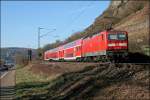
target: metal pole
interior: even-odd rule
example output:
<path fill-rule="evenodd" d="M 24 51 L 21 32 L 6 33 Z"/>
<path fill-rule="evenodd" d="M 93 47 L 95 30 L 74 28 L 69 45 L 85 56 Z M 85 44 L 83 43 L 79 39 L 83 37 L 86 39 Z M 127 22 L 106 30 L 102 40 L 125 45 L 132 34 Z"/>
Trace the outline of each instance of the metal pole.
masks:
<path fill-rule="evenodd" d="M 38 49 L 39 57 L 41 57 L 41 53 L 40 46 L 40 30 L 45 28 L 38 27 Z"/>
<path fill-rule="evenodd" d="M 40 26 L 38 29 L 38 50 L 40 47 Z"/>
<path fill-rule="evenodd" d="M 45 28 L 38 27 L 38 49 L 40 49 L 40 30 Z"/>
<path fill-rule="evenodd" d="M 49 32 L 45 34 L 41 35 L 40 30 L 42 29 L 46 29 L 44 28 L 38 27 L 38 49 L 40 49 L 40 38 L 42 38 L 42 37 L 47 35 L 49 33 L 51 33 Z M 57 29 L 53 29 L 53 31 L 50 31 L 52 32 L 56 30 Z"/>

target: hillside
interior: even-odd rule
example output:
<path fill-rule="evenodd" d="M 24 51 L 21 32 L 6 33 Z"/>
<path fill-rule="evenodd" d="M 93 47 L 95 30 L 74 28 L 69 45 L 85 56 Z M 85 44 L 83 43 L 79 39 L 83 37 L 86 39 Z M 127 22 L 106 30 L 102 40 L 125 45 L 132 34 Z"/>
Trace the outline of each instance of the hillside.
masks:
<path fill-rule="evenodd" d="M 104 11 L 102 15 L 98 16 L 95 20 L 93 24 L 86 29 L 85 32 L 89 33 L 87 34 L 98 32 L 104 30 L 106 25 L 108 24 L 112 24 L 113 26 L 121 21 L 128 16 L 129 16 L 134 13 L 142 9 L 144 9 L 145 5 L 146 7 L 147 2 L 145 1 L 135 0 L 137 1 L 129 0 L 124 0 L 120 1 L 111 1 L 111 2 L 108 8 Z"/>
<path fill-rule="evenodd" d="M 150 97 L 149 92 L 149 65 L 139 64 L 120 64 L 96 63 L 66 62 L 50 62 L 44 63 L 44 62 L 40 64 L 39 63 L 35 63 L 28 66 L 22 68 L 18 68 L 16 71 L 17 73 L 16 78 L 17 82 L 16 87 L 16 100 L 21 100 L 19 99 L 28 100 L 82 100 L 149 100 Z"/>
<path fill-rule="evenodd" d="M 117 29 L 121 30 L 123 29 L 129 33 L 129 48 L 130 52 L 138 52 L 147 53 L 146 50 L 147 48 L 148 50 L 149 45 L 148 47 L 150 38 L 149 35 L 149 11 L 148 6 L 146 6 L 142 9 L 137 11 L 138 12 L 133 13 L 129 16 L 125 18 L 115 25 L 114 28 Z"/>

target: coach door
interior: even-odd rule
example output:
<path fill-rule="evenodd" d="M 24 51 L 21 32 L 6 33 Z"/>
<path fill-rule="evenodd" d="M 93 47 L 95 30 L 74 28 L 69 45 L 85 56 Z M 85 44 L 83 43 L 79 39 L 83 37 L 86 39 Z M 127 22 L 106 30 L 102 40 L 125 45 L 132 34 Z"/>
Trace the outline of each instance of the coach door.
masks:
<path fill-rule="evenodd" d="M 62 58 L 64 58 L 64 50 L 62 50 Z"/>
<path fill-rule="evenodd" d="M 76 57 L 81 57 L 81 46 L 77 46 L 75 50 Z"/>
<path fill-rule="evenodd" d="M 61 59 L 61 55 L 62 55 L 60 50 L 59 53 L 59 59 Z"/>

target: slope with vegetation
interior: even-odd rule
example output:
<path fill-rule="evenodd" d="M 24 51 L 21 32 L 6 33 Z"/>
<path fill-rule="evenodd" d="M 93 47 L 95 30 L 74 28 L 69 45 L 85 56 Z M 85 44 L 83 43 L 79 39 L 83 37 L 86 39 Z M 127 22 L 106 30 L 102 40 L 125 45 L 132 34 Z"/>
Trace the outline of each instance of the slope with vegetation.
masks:
<path fill-rule="evenodd" d="M 75 72 L 82 70 L 87 66 L 95 65 L 95 63 L 81 63 L 75 64 L 77 63 L 73 63 L 63 62 L 65 63 L 57 62 L 46 63 L 44 62 L 35 61 L 24 67 L 18 66 L 17 65 L 16 72 L 16 96 L 15 98 L 20 100 L 21 99 L 28 98 L 28 99 L 32 98 L 37 99 L 35 98 L 39 98 L 38 100 L 41 98 L 45 98 L 48 94 L 49 89 L 48 89 L 50 85 L 52 82 L 52 80 L 57 78 L 66 73 Z"/>
<path fill-rule="evenodd" d="M 21 100 L 19 99 L 28 100 L 62 100 L 130 100 L 134 99 L 139 100 L 149 100 L 150 96 L 149 95 L 149 65 L 131 64 L 110 64 L 104 63 L 106 64 L 92 63 L 78 63 L 79 68 L 75 62 L 70 63 L 62 62 L 50 62 L 52 63 L 42 64 L 34 64 L 31 66 L 26 67 L 18 69 L 16 73 L 16 84 L 16 99 Z M 42 70 L 44 69 L 42 68 L 46 69 L 48 70 Z"/>

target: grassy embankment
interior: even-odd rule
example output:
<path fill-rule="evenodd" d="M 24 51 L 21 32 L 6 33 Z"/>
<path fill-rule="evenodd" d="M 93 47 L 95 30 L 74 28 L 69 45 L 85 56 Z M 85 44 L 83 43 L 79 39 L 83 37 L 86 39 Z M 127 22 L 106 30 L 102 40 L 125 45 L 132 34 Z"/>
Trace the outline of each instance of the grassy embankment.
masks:
<path fill-rule="evenodd" d="M 43 94 L 45 95 L 48 91 L 47 89 L 48 85 L 53 78 L 55 78 L 54 76 L 50 77 L 47 76 L 41 73 L 38 74 L 40 75 L 34 74 L 30 71 L 30 66 L 25 67 L 21 67 L 17 66 L 16 75 L 16 99 L 27 98 L 29 98 L 36 95 L 43 95 Z"/>
<path fill-rule="evenodd" d="M 121 99 L 125 100 L 129 99 L 144 100 L 149 100 L 149 80 L 148 75 L 149 77 L 148 69 L 149 71 L 149 65 L 144 65 L 124 64 L 100 64 L 95 66 L 88 66 L 83 69 L 83 70 L 76 72 L 72 72 L 66 73 L 60 76 L 53 80 L 49 81 L 50 80 L 45 80 L 42 75 L 38 77 L 28 72 L 26 68 L 22 68 L 17 74 L 22 76 L 18 76 L 18 79 L 24 77 L 24 79 L 28 78 L 27 80 L 22 82 L 20 81 L 17 85 L 17 97 L 22 99 L 39 100 L 85 100 L 90 99 L 94 100 L 107 99 Z M 26 75 L 28 76 L 23 76 Z"/>
<path fill-rule="evenodd" d="M 38 99 L 43 100 L 55 97 L 57 93 L 56 93 L 59 88 L 60 87 L 67 83 L 73 82 L 78 79 L 80 79 L 82 75 L 81 76 L 78 74 L 88 70 L 89 70 L 94 67 L 92 66 L 86 67 L 86 68 L 82 70 L 78 73 L 74 72 L 66 73 L 60 76 L 56 75 L 55 77 L 53 76 L 49 76 L 49 77 L 41 73 L 37 74 L 33 74 L 30 70 L 30 69 L 29 65 L 28 67 L 17 67 L 16 74 L 16 99 Z"/>

